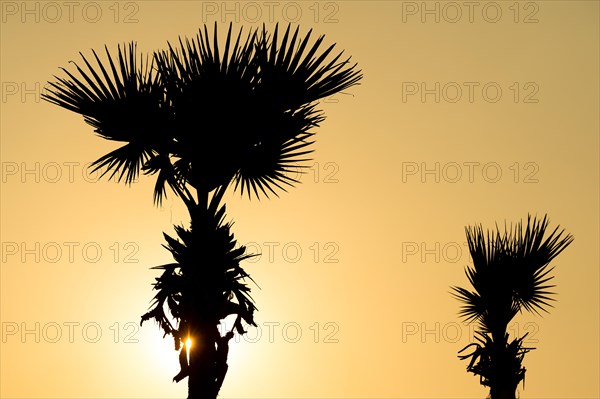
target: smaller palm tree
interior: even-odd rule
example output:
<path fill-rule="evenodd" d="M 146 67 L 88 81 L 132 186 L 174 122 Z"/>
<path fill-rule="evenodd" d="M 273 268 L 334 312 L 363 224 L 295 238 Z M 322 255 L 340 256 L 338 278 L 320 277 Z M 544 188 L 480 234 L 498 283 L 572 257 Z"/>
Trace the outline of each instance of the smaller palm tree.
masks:
<path fill-rule="evenodd" d="M 473 348 L 473 352 L 458 356 L 462 360 L 471 358 L 466 370 L 480 376 L 480 383 L 490 388 L 491 399 L 514 399 L 518 384 L 524 380 L 526 370 L 522 363 L 525 354 L 532 349 L 523 346 L 526 335 L 515 338 L 509 342 L 508 325 L 515 315 L 525 310 L 539 315 L 540 311 L 547 312 L 547 308 L 552 306 L 552 287 L 549 283 L 552 279 L 550 262 L 573 241 L 573 237 L 557 227 L 544 239 L 549 220 L 546 215 L 541 221 L 528 215 L 526 227 L 520 222 L 509 228 L 505 225 L 503 233 L 496 225 L 496 230 L 485 233 L 481 225 L 466 228 L 467 240 L 474 267 L 466 267 L 466 275 L 474 290 L 457 287 L 452 287 L 452 294 L 463 303 L 460 314 L 467 322 L 477 322 L 479 327 L 475 342 L 464 347 L 459 353 L 465 352 L 469 348 Z"/>

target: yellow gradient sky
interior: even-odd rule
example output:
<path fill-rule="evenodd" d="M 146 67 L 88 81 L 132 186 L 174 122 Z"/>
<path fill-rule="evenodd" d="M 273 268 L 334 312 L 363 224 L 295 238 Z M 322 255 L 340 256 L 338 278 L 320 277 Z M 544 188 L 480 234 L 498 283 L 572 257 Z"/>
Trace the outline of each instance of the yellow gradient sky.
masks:
<path fill-rule="evenodd" d="M 523 398 L 598 398 L 599 390 L 599 3 L 595 1 L 480 2 L 341 1 L 335 2 L 239 2 L 156 1 L 40 2 L 1 1 L 1 43 L 1 305 L 0 396 L 10 398 L 147 398 L 186 397 L 186 384 L 170 382 L 178 370 L 176 353 L 155 324 L 138 325 L 154 294 L 150 287 L 157 272 L 148 268 L 172 260 L 162 245 L 162 232 L 172 232 L 172 223 L 187 223 L 187 214 L 172 194 L 160 209 L 152 205 L 153 180 L 144 177 L 130 187 L 87 175 L 85 166 L 116 146 L 95 136 L 80 116 L 39 100 L 44 84 L 79 54 L 135 40 L 144 52 L 166 47 L 167 40 L 194 35 L 202 23 L 251 27 L 292 22 L 305 32 L 310 28 L 353 57 L 365 74 L 361 84 L 321 105 L 328 117 L 317 131 L 313 164 L 299 186 L 278 198 L 253 202 L 229 192 L 226 199 L 237 239 L 263 256 L 244 266 L 262 288 L 252 286 L 259 327 L 230 347 L 230 368 L 221 393 L 223 398 L 484 398 L 487 393 L 456 353 L 471 341 L 472 329 L 457 318 L 459 303 L 449 295 L 449 286 L 467 284 L 463 269 L 470 261 L 465 245 L 464 227 L 478 222 L 486 226 L 548 213 L 552 227 L 561 224 L 576 240 L 555 260 L 556 304 L 545 317 L 518 316 L 510 331 L 530 335 L 527 344 L 538 348 L 526 356 L 526 389 L 519 387 Z"/>

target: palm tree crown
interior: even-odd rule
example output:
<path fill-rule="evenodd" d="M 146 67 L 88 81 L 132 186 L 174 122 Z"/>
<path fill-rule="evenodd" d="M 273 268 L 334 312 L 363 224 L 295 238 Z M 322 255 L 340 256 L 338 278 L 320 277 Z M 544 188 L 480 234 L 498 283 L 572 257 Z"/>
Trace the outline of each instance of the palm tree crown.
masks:
<path fill-rule="evenodd" d="M 311 31 L 300 39 L 298 27 L 292 34 L 289 24 L 280 41 L 277 25 L 270 36 L 265 29 L 255 29 L 243 36 L 241 28 L 234 40 L 230 24 L 224 49 L 218 47 L 216 22 L 212 42 L 206 26 L 191 40 L 179 40 L 178 46 L 168 45 L 168 50 L 156 51 L 150 61 L 138 56 L 135 43 L 118 49 L 116 60 L 106 51 L 108 62 L 103 63 L 95 52 L 96 70 L 85 56 L 81 56 L 87 70 L 75 64 L 78 76 L 64 69 L 68 78 L 58 78 L 44 96 L 46 100 L 82 115 L 102 138 L 127 143 L 95 161 L 93 166 L 130 183 L 136 179 L 141 169 L 145 174 L 158 174 L 153 198 L 160 205 L 167 184 L 189 205 L 194 200 L 186 188 L 187 184 L 199 191 L 209 192 L 234 180 L 236 188 L 259 197 L 297 183 L 288 173 L 292 167 L 306 160 L 313 134 L 311 130 L 324 120 L 322 112 L 316 108 L 319 100 L 356 84 L 363 77 L 347 59 L 341 60 L 342 52 L 327 61 L 336 44 L 320 52 L 323 35 L 310 45 Z"/>

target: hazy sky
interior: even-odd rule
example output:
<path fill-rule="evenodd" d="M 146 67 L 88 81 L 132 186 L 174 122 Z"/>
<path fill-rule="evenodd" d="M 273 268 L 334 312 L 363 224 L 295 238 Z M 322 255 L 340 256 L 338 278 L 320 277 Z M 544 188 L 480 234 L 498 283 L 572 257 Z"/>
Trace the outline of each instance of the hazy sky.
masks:
<path fill-rule="evenodd" d="M 598 398 L 599 388 L 599 3 L 595 1 L 480 2 L 394 1 L 281 2 L 113 1 L 83 2 L 1 1 L 1 307 L 0 396 L 14 398 L 141 398 L 186 397 L 187 383 L 171 382 L 179 368 L 171 337 L 164 339 L 156 324 L 138 325 L 154 294 L 151 285 L 158 273 L 148 268 L 172 260 L 163 246 L 162 232 L 173 232 L 172 224 L 188 223 L 187 213 L 171 194 L 161 209 L 152 204 L 153 179 L 142 178 L 130 187 L 100 179 L 87 171 L 86 165 L 117 146 L 96 136 L 80 116 L 39 100 L 45 84 L 80 55 L 135 40 L 142 51 L 155 51 L 181 36 L 192 36 L 203 23 L 252 27 L 292 22 L 304 33 L 311 28 L 358 63 L 365 76 L 361 83 L 321 105 L 328 117 L 316 131 L 314 162 L 299 186 L 273 200 L 249 201 L 230 191 L 226 199 L 236 238 L 262 257 L 244 266 L 261 287 L 252 286 L 259 327 L 231 346 L 228 374 L 221 392 L 223 398 L 484 398 L 487 393 L 456 353 L 471 341 L 472 329 L 457 318 L 459 303 L 448 294 L 450 285 L 468 285 L 463 269 L 471 261 L 465 245 L 464 226 L 481 223 L 486 227 L 548 213 L 552 229 L 558 224 L 576 239 L 555 261 L 556 304 L 544 318 L 520 314 L 510 328 L 513 334 L 529 333 L 528 345 L 538 348 L 525 356 L 526 387 L 519 386 L 523 398 Z"/>

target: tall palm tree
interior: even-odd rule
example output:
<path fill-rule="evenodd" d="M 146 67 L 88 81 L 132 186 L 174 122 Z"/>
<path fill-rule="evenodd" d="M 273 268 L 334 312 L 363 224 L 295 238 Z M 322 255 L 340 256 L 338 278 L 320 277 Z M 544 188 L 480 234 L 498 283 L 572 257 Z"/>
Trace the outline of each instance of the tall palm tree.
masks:
<path fill-rule="evenodd" d="M 541 221 L 528 215 L 526 227 L 521 221 L 508 229 L 505 224 L 503 233 L 496 225 L 496 230 L 485 233 L 481 225 L 466 228 L 466 236 L 474 266 L 467 266 L 466 275 L 474 290 L 457 287 L 452 287 L 453 295 L 463 303 L 459 313 L 467 322 L 477 322 L 479 329 L 475 342 L 468 345 L 458 353 L 464 352 L 469 348 L 474 348 L 471 353 L 459 356 L 460 359 L 471 359 L 466 370 L 480 376 L 480 383 L 490 388 L 491 399 L 514 399 L 518 384 L 525 379 L 525 368 L 522 363 L 525 354 L 532 349 L 523 346 L 526 335 L 515 338 L 509 342 L 508 325 L 515 315 L 524 310 L 538 314 L 551 306 L 554 285 L 548 284 L 552 279 L 550 262 L 573 241 L 573 237 L 557 227 L 544 239 L 548 222 L 546 214 Z"/>
<path fill-rule="evenodd" d="M 182 370 L 173 378 L 176 382 L 188 376 L 189 398 L 215 398 L 225 377 L 228 343 L 234 329 L 222 337 L 217 327 L 226 316 L 235 315 L 234 330 L 245 334 L 243 323 L 255 325 L 253 314 L 256 309 L 244 280 L 249 277 L 239 263 L 249 257 L 244 246 L 237 246 L 230 229 L 232 223 L 225 223 L 225 206 L 220 203 L 229 185 L 252 198 L 268 197 L 297 183 L 290 172 L 304 166 L 312 149 L 314 131 L 325 118 L 318 108 L 319 100 L 358 84 L 363 74 L 341 54 L 332 55 L 335 44 L 323 49 L 323 35 L 311 42 L 311 30 L 302 38 L 289 24 L 281 39 L 277 24 L 271 36 L 264 27 L 232 37 L 232 24 L 228 30 L 224 48 L 219 48 L 216 22 L 212 39 L 205 24 L 194 38 L 182 40 L 145 58 L 138 56 L 135 43 L 119 48 L 115 57 L 106 49 L 107 61 L 102 62 L 96 52 L 92 51 L 96 66 L 82 54 L 83 67 L 74 63 L 76 73 L 62 68 L 67 77 L 57 77 L 43 99 L 81 115 L 100 137 L 126 144 L 94 161 L 91 167 L 130 185 L 142 173 L 156 176 L 153 201 L 160 206 L 168 186 L 183 201 L 190 215 L 190 227 L 175 226 L 177 238 L 164 235 L 175 262 L 155 267 L 163 271 L 154 284 L 157 291 L 151 310 L 142 316 L 142 322 L 153 318 L 166 334 L 173 335 Z M 196 343 L 190 347 L 185 344 L 189 337 Z"/>

